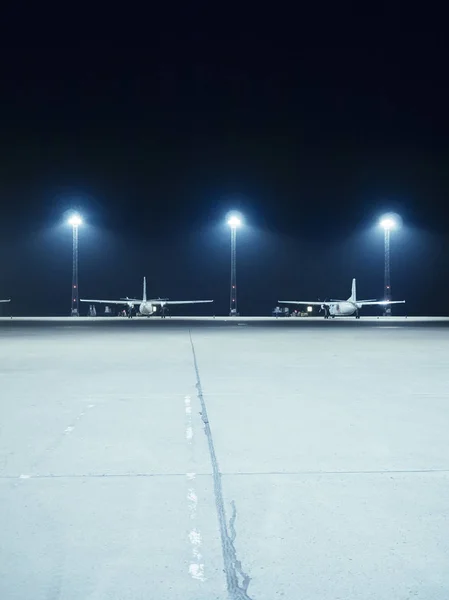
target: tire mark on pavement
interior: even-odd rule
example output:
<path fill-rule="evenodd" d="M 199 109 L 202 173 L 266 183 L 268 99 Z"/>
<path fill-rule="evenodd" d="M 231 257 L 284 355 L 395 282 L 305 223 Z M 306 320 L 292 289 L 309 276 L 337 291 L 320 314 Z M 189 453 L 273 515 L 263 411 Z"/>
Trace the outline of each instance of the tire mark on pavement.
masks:
<path fill-rule="evenodd" d="M 224 503 L 224 498 L 222 486 L 221 475 L 213 441 L 212 433 L 208 417 L 206 404 L 203 393 L 196 354 L 190 329 L 189 334 L 196 377 L 196 384 L 198 396 L 201 407 L 201 417 L 204 425 L 204 429 L 207 439 L 213 474 L 214 492 L 216 506 L 220 533 L 225 575 L 228 593 L 231 600 L 252 600 L 247 592 L 250 581 L 250 577 L 243 570 L 241 563 L 238 559 L 234 543 L 236 536 L 235 524 L 236 516 L 235 502 L 232 503 L 233 512 L 228 528 Z"/>

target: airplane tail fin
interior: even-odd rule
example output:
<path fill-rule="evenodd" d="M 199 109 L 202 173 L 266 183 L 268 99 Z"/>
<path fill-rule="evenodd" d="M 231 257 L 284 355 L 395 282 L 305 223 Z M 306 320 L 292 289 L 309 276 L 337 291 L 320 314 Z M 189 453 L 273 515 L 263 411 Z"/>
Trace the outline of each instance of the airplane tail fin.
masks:
<path fill-rule="evenodd" d="M 146 277 L 144 277 L 143 280 L 143 302 L 146 302 L 147 300 L 146 283 Z"/>
<path fill-rule="evenodd" d="M 355 277 L 352 281 L 351 297 L 347 301 L 356 302 L 356 281 Z"/>

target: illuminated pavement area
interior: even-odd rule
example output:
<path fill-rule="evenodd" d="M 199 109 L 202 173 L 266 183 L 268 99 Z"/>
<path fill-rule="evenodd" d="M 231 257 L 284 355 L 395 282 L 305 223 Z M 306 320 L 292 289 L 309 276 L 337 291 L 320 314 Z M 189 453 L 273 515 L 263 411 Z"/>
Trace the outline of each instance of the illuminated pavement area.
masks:
<path fill-rule="evenodd" d="M 0 599 L 13 600 L 242 599 L 343 600 L 449 599 L 449 319 L 365 319 L 357 320 L 258 319 L 98 319 L 0 320 Z"/>

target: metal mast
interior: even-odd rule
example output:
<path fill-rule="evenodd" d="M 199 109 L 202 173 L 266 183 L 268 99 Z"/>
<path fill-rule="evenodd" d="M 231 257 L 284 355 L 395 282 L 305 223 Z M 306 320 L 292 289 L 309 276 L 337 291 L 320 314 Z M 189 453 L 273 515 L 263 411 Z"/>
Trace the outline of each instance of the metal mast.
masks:
<path fill-rule="evenodd" d="M 73 230 L 73 240 L 72 273 L 72 291 L 71 312 L 71 316 L 79 316 L 79 302 L 78 279 L 78 224 L 73 224 L 72 228 Z"/>
<path fill-rule="evenodd" d="M 242 222 L 238 215 L 234 214 L 230 215 L 227 222 L 231 230 L 231 271 L 230 294 L 230 308 L 229 312 L 230 316 L 234 316 L 238 314 L 237 301 L 236 267 L 236 232 L 238 227 L 241 226 Z"/>
<path fill-rule="evenodd" d="M 231 271 L 230 294 L 230 315 L 237 315 L 237 298 L 236 275 L 236 231 L 237 231 L 236 227 L 231 225 Z"/>
<path fill-rule="evenodd" d="M 72 278 L 71 301 L 71 316 L 79 316 L 79 301 L 78 278 L 78 229 L 82 222 L 82 218 L 77 214 L 73 214 L 67 222 L 72 226 L 73 238 L 72 267 Z"/>
<path fill-rule="evenodd" d="M 385 247 L 384 268 L 384 299 L 390 302 L 391 298 L 390 268 L 390 227 L 385 227 L 384 232 Z M 391 316 L 391 305 L 385 307 L 385 316 Z"/>

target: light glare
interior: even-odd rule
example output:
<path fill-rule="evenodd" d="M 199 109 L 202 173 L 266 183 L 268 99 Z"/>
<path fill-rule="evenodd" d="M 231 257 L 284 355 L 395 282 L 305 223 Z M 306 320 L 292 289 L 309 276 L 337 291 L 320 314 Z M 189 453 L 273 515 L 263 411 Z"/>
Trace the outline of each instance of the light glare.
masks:
<path fill-rule="evenodd" d="M 228 225 L 232 228 L 236 228 L 240 226 L 241 224 L 241 219 L 236 216 L 231 216 L 228 221 Z"/>
<path fill-rule="evenodd" d="M 69 218 L 68 222 L 71 226 L 76 227 L 80 226 L 82 224 L 82 220 L 80 216 L 81 215 L 75 214 Z"/>
<path fill-rule="evenodd" d="M 396 226 L 396 222 L 393 218 L 389 217 L 384 217 L 386 218 L 381 219 L 380 223 L 381 227 L 387 230 L 390 230 L 395 228 Z"/>

